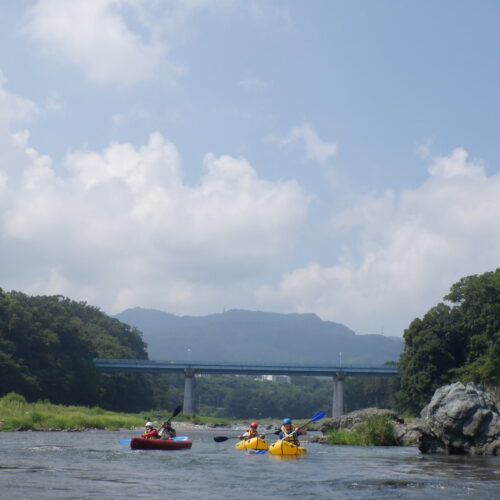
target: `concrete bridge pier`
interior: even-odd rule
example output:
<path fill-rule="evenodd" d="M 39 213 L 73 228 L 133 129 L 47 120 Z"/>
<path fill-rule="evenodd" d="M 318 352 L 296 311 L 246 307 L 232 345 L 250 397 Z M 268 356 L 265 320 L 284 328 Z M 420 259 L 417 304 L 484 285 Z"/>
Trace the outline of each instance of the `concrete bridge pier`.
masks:
<path fill-rule="evenodd" d="M 188 414 L 195 414 L 195 385 L 194 370 L 189 368 L 184 370 L 185 378 L 184 396 L 183 403 L 183 413 Z"/>
<path fill-rule="evenodd" d="M 346 372 L 338 371 L 333 377 L 333 398 L 332 413 L 332 417 L 340 416 L 344 414 L 344 382 L 346 378 Z"/>

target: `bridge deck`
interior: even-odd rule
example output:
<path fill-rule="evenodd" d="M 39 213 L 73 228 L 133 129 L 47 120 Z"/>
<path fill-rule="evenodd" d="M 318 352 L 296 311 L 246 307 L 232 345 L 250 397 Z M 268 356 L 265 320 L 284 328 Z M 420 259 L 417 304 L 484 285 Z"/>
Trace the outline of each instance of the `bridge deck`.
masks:
<path fill-rule="evenodd" d="M 128 359 L 95 359 L 94 363 L 101 371 L 112 372 L 121 371 L 159 373 L 157 372 L 184 373 L 188 370 L 198 373 L 209 374 L 243 374 L 266 375 L 299 375 L 322 376 L 333 376 L 339 372 L 343 372 L 348 375 L 365 376 L 399 376 L 397 366 L 391 365 L 376 366 L 364 365 L 315 364 L 281 363 L 243 363 L 196 361 L 167 361 Z"/>

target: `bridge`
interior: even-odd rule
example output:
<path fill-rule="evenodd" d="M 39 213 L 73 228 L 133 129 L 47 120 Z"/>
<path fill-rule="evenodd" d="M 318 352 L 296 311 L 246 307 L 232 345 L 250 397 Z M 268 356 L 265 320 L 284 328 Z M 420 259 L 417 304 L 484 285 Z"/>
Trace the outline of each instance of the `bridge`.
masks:
<path fill-rule="evenodd" d="M 194 385 L 194 377 L 196 373 L 203 374 L 231 374 L 254 375 L 291 375 L 333 377 L 333 393 L 332 416 L 342 415 L 344 411 L 344 381 L 347 376 L 399 376 L 397 366 L 391 365 L 376 366 L 364 365 L 324 364 L 272 363 L 243 363 L 200 361 L 165 361 L 130 359 L 101 359 L 94 359 L 95 366 L 104 372 L 125 372 L 160 373 L 184 373 L 185 377 L 184 398 L 184 413 L 190 414 L 194 413 L 195 390 Z"/>

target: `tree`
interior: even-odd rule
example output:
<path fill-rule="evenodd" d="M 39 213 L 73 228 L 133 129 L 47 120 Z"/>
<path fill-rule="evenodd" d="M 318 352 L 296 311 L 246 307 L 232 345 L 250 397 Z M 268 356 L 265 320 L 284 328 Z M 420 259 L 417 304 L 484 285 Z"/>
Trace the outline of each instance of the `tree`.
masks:
<path fill-rule="evenodd" d="M 452 285 L 450 292 L 444 299 L 450 302 L 452 306 L 441 303 L 429 310 L 422 319 L 415 319 L 404 333 L 405 348 L 400 358 L 399 367 L 401 378 L 401 391 L 399 395 L 402 408 L 417 413 L 429 400 L 433 393 L 439 386 L 459 379 L 465 382 L 474 381 L 486 384 L 498 382 L 500 378 L 500 268 L 496 271 L 467 277 Z"/>
<path fill-rule="evenodd" d="M 153 379 L 150 375 L 104 374 L 97 370 L 93 362 L 95 357 L 136 358 L 147 359 L 146 346 L 139 331 L 104 314 L 97 308 L 59 296 L 29 296 L 19 292 L 6 293 L 0 289 L 0 395 L 13 391 L 21 393 L 30 401 L 42 398 L 61 404 L 100 405 L 113 410 L 130 410 L 149 409 L 154 405 L 153 394 Z M 165 380 L 162 386 L 167 390 Z"/>
<path fill-rule="evenodd" d="M 450 293 L 444 298 L 458 305 L 461 313 L 459 324 L 466 349 L 463 363 L 452 372 L 465 382 L 472 381 L 487 384 L 500 382 L 500 268 L 493 272 L 487 272 L 480 276 L 470 276 L 462 279 L 451 287 Z"/>

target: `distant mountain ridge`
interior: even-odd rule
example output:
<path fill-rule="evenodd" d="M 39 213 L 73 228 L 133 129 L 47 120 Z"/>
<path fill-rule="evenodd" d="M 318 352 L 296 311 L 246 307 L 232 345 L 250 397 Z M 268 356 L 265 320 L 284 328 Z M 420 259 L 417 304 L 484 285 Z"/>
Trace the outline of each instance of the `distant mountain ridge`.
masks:
<path fill-rule="evenodd" d="M 342 357 L 342 364 L 382 364 L 389 361 L 398 361 L 403 348 L 403 340 L 398 337 L 388 337 L 378 334 L 358 335 L 342 324 L 322 320 L 314 314 L 283 314 L 257 311 L 235 310 L 204 316 L 178 316 L 157 310 L 135 307 L 116 314 L 116 318 L 142 331 L 148 347 L 149 358 L 153 360 L 176 360 L 260 362 L 329 363 L 337 363 Z"/>

